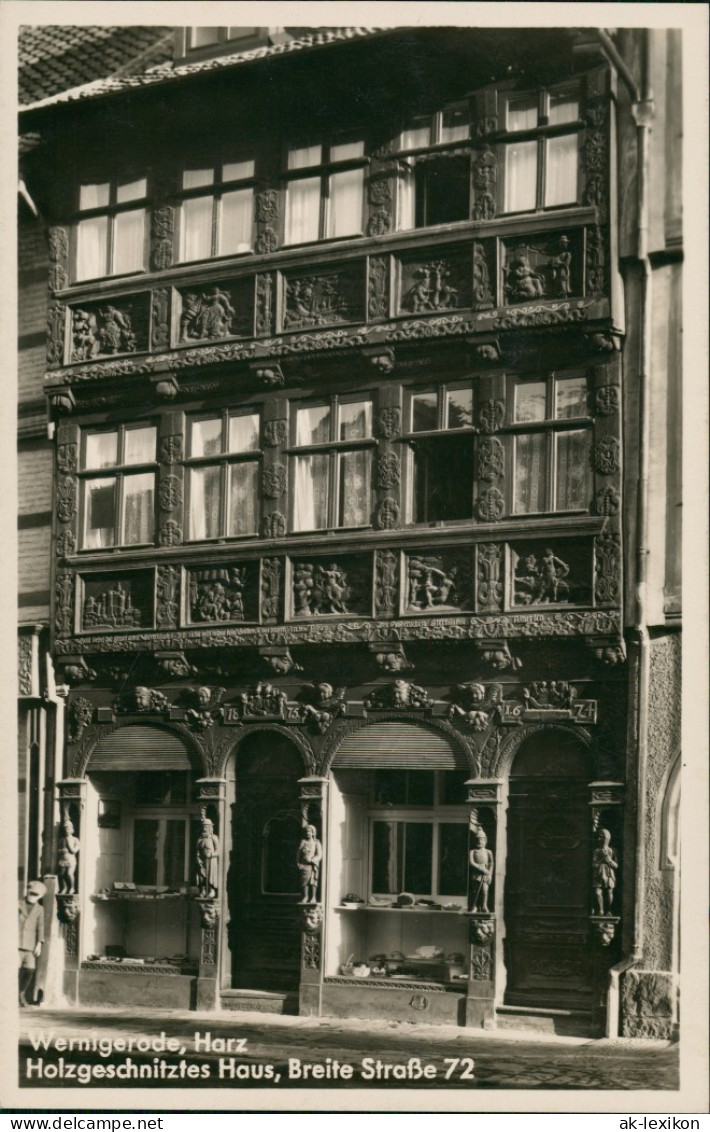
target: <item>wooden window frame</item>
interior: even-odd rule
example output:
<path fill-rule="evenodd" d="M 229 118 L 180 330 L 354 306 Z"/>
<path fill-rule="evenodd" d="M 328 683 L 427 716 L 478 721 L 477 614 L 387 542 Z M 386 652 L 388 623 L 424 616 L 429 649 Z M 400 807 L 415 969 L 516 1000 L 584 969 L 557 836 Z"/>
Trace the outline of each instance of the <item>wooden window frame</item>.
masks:
<path fill-rule="evenodd" d="M 503 130 L 504 138 L 498 143 L 499 193 L 497 208 L 499 216 L 516 216 L 553 211 L 579 206 L 582 200 L 583 188 L 583 165 L 582 154 L 585 123 L 581 115 L 583 99 L 582 85 L 578 82 L 568 82 L 557 86 L 533 89 L 528 91 L 501 91 L 498 96 L 500 113 L 504 123 Z M 551 138 L 575 134 L 578 138 L 577 155 L 577 200 L 550 205 L 544 204 L 547 179 L 547 141 Z M 537 141 L 536 181 L 535 204 L 533 208 L 513 211 L 506 211 L 507 154 L 509 146 L 516 142 Z M 509 104 L 513 102 L 537 97 L 537 126 L 521 130 L 509 130 L 507 124 Z M 575 95 L 580 105 L 580 117 L 554 125 L 549 125 L 549 109 L 551 96 L 566 94 Z"/>
<path fill-rule="evenodd" d="M 256 157 L 252 158 L 254 165 L 254 171 L 250 176 L 241 178 L 223 179 L 223 168 L 231 162 L 224 155 L 219 161 L 205 160 L 203 169 L 212 169 L 213 179 L 211 183 L 193 188 L 180 188 L 178 195 L 178 225 L 176 245 L 176 264 L 189 265 L 216 259 L 227 259 L 254 254 L 256 226 Z M 227 192 L 252 189 L 252 204 L 251 235 L 248 248 L 244 250 L 220 253 L 219 248 L 222 219 L 222 196 Z M 185 217 L 183 205 L 187 200 L 210 198 L 212 203 L 210 254 L 202 259 L 183 259 L 181 253 L 185 229 Z M 188 166 L 182 165 L 182 175 L 188 170 Z M 196 156 L 195 165 L 201 160 Z"/>
<path fill-rule="evenodd" d="M 474 475 L 471 480 L 471 507 L 469 516 L 459 519 L 448 520 L 435 517 L 414 520 L 414 504 L 416 443 L 470 435 L 473 448 L 472 463 L 475 459 L 475 438 L 479 430 L 472 424 L 454 428 L 448 427 L 446 420 L 448 393 L 458 389 L 470 391 L 472 400 L 472 417 L 475 400 L 475 391 L 472 379 L 436 382 L 420 387 L 412 387 L 405 390 L 405 418 L 408 430 L 403 433 L 399 441 L 406 446 L 405 497 L 405 522 L 407 526 L 427 527 L 436 526 L 454 526 L 473 523 L 474 519 Z M 415 397 L 426 393 L 437 393 L 437 425 L 435 429 L 414 431 L 413 426 L 413 406 Z"/>
<path fill-rule="evenodd" d="M 111 428 L 94 427 L 88 426 L 81 432 L 81 461 L 77 475 L 80 483 L 80 553 L 110 552 L 122 548 L 130 548 L 154 545 L 156 528 L 155 516 L 156 506 L 158 461 L 157 457 L 158 423 L 150 420 L 124 423 Z M 124 512 L 124 479 L 128 476 L 147 472 L 153 472 L 154 496 L 153 519 L 153 541 L 146 543 L 123 542 L 125 517 Z M 84 545 L 86 534 L 86 485 L 94 479 L 110 479 L 116 480 L 116 491 L 114 503 L 114 527 L 115 541 L 110 547 L 88 547 Z M 86 468 L 86 442 L 89 435 L 117 435 L 117 464 L 101 468 Z M 153 459 L 129 464 L 125 462 L 125 440 L 127 432 L 148 427 L 155 428 L 155 455 Z"/>
<path fill-rule="evenodd" d="M 150 199 L 150 178 L 147 170 L 119 174 L 88 173 L 81 179 L 77 193 L 77 205 L 70 228 L 71 234 L 71 282 L 73 286 L 84 286 L 99 279 L 112 278 L 124 278 L 145 273 L 150 243 L 149 207 Z M 141 209 L 143 216 L 143 260 L 142 265 L 128 272 L 113 272 L 116 245 L 115 220 L 119 214 Z M 105 271 L 100 275 L 77 278 L 79 234 L 79 225 L 82 221 L 103 217 L 107 218 L 107 229 Z M 109 184 L 109 202 L 105 205 L 82 209 L 79 204 L 80 186 L 94 183 Z M 119 181 L 128 183 L 142 179 L 146 180 L 146 195 L 119 203 L 117 199 Z"/>
<path fill-rule="evenodd" d="M 259 523 L 262 507 L 261 472 L 263 464 L 263 451 L 261 433 L 263 423 L 261 406 L 256 406 L 245 410 L 225 409 L 215 412 L 205 411 L 192 414 L 187 418 L 187 455 L 184 461 L 186 484 L 185 494 L 187 543 L 206 543 L 258 538 L 259 532 Z M 220 534 L 201 538 L 193 536 L 191 528 L 191 514 L 192 468 L 220 467 Z M 257 463 L 256 518 L 254 531 L 241 534 L 228 534 L 230 491 L 229 469 L 236 463 Z M 228 452 L 228 433 L 230 420 L 240 416 L 255 416 L 259 417 L 259 447 L 245 452 Z M 217 455 L 192 456 L 192 428 L 195 421 L 221 419 L 221 451 Z"/>
<path fill-rule="evenodd" d="M 291 150 L 300 148 L 299 141 L 306 147 L 310 142 L 304 138 L 285 146 L 282 162 L 283 242 L 285 247 L 298 247 L 344 239 L 355 239 L 363 237 L 365 233 L 367 202 L 367 172 L 370 160 L 366 153 L 367 143 L 364 133 L 349 133 L 340 135 L 334 134 L 319 142 L 314 140 L 313 144 L 321 145 L 321 161 L 312 165 L 294 169 L 288 168 L 288 157 Z M 330 180 L 332 174 L 363 168 L 363 179 L 360 230 L 351 234 L 332 236 L 326 234 L 329 220 Z M 289 186 L 297 180 L 320 178 L 320 193 L 318 223 L 318 235 L 315 240 L 289 241 L 287 228 L 288 206 L 287 204 Z M 346 144 L 348 140 L 363 142 L 363 154 L 352 158 L 331 159 L 331 150 L 338 145 Z"/>

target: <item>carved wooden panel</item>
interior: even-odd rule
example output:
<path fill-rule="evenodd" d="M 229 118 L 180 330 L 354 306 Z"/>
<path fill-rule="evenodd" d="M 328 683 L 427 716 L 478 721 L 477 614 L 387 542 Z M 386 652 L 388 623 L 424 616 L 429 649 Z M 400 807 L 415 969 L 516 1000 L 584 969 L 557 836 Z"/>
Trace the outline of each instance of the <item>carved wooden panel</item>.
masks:
<path fill-rule="evenodd" d="M 71 307 L 71 330 L 70 361 L 75 362 L 85 362 L 97 358 L 148 350 L 149 344 L 150 294 L 145 294 L 109 299 L 103 302 L 91 302 Z"/>

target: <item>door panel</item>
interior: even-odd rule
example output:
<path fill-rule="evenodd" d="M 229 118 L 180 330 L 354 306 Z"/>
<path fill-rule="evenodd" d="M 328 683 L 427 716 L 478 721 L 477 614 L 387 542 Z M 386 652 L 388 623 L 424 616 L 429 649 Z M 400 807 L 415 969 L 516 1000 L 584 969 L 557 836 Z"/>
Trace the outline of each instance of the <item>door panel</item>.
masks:
<path fill-rule="evenodd" d="M 508 819 L 508 851 L 505 902 L 507 988 L 505 1001 L 512 1004 L 569 1008 L 589 1008 L 591 1001 L 591 955 L 588 945 L 588 912 L 590 865 L 590 841 L 588 791 L 580 779 L 518 778 L 511 777 Z"/>

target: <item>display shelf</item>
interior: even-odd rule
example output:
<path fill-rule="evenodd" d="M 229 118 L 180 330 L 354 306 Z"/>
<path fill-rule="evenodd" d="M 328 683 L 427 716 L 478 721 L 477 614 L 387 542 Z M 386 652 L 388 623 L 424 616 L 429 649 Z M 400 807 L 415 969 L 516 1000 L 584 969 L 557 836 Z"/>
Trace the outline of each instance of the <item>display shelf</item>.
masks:
<path fill-rule="evenodd" d="M 341 905 L 335 906 L 334 911 L 347 913 L 352 912 L 360 912 L 365 911 L 371 913 L 407 913 L 408 915 L 419 914 L 430 915 L 430 914 L 450 916 L 465 916 L 469 914 L 463 908 L 456 910 L 449 910 L 442 908 L 431 908 L 410 906 L 392 907 L 365 905 L 364 904 L 356 907 L 350 907 Z"/>

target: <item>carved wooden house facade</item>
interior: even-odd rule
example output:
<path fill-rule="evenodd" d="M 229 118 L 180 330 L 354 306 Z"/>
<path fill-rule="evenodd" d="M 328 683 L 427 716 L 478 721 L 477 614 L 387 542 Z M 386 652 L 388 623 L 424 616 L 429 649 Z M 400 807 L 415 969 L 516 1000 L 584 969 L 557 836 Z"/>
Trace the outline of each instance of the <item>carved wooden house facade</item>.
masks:
<path fill-rule="evenodd" d="M 34 105 L 24 117 L 45 142 L 31 172 L 51 223 L 47 395 L 55 442 L 52 655 L 58 683 L 67 687 L 64 768 L 56 789 L 57 908 L 64 991 L 74 1002 L 269 1009 L 493 1026 L 504 1010 L 566 1009 L 625 1033 L 670 1033 L 676 1005 L 645 998 L 637 920 L 644 886 L 637 732 L 645 645 L 633 604 L 636 537 L 624 491 L 640 477 L 636 419 L 624 429 L 625 410 L 638 404 L 639 370 L 624 358 L 625 324 L 643 305 L 620 271 L 617 134 L 631 118 L 616 46 L 599 33 L 340 29 L 195 29 L 178 35 L 178 62 Z M 674 958 L 650 965 L 671 984 Z"/>

